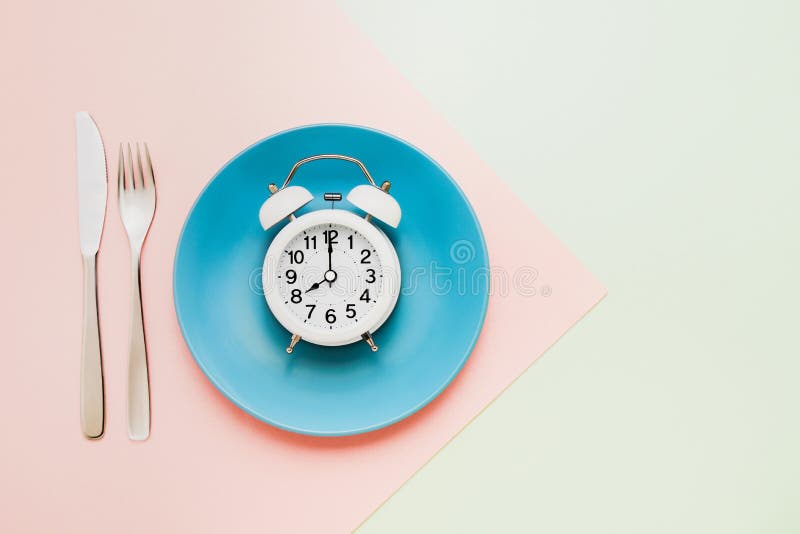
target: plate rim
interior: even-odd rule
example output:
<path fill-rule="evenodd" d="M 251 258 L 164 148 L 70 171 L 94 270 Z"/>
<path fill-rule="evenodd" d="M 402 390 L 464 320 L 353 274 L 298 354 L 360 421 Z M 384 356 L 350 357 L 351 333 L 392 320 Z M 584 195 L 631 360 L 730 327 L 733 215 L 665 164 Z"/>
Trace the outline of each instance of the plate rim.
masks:
<path fill-rule="evenodd" d="M 487 285 L 486 290 L 480 294 L 482 298 L 480 317 L 467 349 L 458 364 L 453 370 L 432 393 L 410 408 L 401 413 L 378 423 L 362 427 L 328 431 L 305 428 L 273 419 L 249 407 L 215 377 L 198 357 L 189 336 L 180 311 L 177 283 L 177 273 L 182 244 L 187 226 L 199 203 L 215 180 L 235 161 L 245 153 L 259 145 L 279 136 L 300 130 L 330 127 L 337 127 L 371 132 L 387 137 L 406 146 L 419 153 L 430 162 L 449 180 L 463 200 L 476 226 L 482 254 L 478 255 L 486 266 L 490 266 L 488 248 L 482 227 L 471 203 L 460 186 L 444 168 L 428 154 L 413 144 L 393 134 L 372 127 L 347 123 L 313 123 L 282 130 L 255 141 L 231 157 L 212 176 L 197 195 L 183 222 L 178 238 L 173 258 L 172 281 L 173 304 L 181 335 L 194 361 L 214 387 L 238 408 L 258 420 L 285 431 L 305 435 L 323 437 L 342 437 L 368 433 L 382 429 L 406 419 L 422 409 L 443 393 L 461 371 L 472 354 L 482 331 L 487 314 L 491 287 Z"/>

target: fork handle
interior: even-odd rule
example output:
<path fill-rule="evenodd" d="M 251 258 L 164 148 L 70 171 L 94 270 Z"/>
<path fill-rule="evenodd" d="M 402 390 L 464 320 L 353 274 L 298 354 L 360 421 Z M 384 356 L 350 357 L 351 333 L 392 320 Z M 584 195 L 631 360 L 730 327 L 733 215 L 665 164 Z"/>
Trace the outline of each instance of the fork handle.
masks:
<path fill-rule="evenodd" d="M 83 255 L 83 328 L 82 343 L 80 407 L 82 431 L 87 438 L 98 438 L 102 436 L 104 428 L 104 397 L 102 363 L 99 330 L 97 303 L 96 266 L 96 255 Z"/>
<path fill-rule="evenodd" d="M 133 251 L 131 255 L 132 261 L 131 267 L 132 281 L 130 342 L 128 377 L 128 395 L 127 410 L 129 439 L 134 440 L 144 440 L 148 438 L 150 430 L 150 401 L 147 356 L 142 310 L 140 286 L 140 255 Z"/>

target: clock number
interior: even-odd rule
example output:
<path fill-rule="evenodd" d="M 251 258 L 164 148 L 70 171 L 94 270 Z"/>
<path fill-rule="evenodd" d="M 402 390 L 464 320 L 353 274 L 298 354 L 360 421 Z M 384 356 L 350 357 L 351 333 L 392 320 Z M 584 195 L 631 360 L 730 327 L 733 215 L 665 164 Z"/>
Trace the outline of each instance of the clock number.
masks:
<path fill-rule="evenodd" d="M 286 277 L 289 284 L 293 284 L 297 281 L 297 276 L 296 271 L 290 269 L 286 271 Z"/>
<path fill-rule="evenodd" d="M 307 251 L 310 247 L 310 245 L 312 245 L 315 250 L 317 247 L 317 235 L 311 236 L 306 235 L 304 238 L 305 242 L 305 247 Z"/>
<path fill-rule="evenodd" d="M 291 251 L 289 252 L 290 262 L 292 264 L 299 264 L 303 262 L 304 260 L 304 255 L 302 251 L 301 250 L 297 250 L 295 251 Z"/>
<path fill-rule="evenodd" d="M 362 257 L 360 263 L 364 264 L 368 264 L 372 262 L 369 259 L 371 255 L 371 252 L 367 249 L 362 249 L 361 252 Z"/>
<path fill-rule="evenodd" d="M 338 231 L 336 230 L 330 229 L 332 230 L 326 230 L 323 232 L 325 237 L 325 240 L 326 244 L 335 244 L 339 242 L 335 239 L 338 237 Z"/>
<path fill-rule="evenodd" d="M 330 324 L 332 324 L 336 322 L 336 317 L 333 309 L 328 309 L 326 312 L 325 317 L 326 321 Z"/>
<path fill-rule="evenodd" d="M 374 283 L 376 280 L 375 274 L 375 270 L 371 268 L 370 268 L 366 270 L 369 276 L 369 278 L 365 281 L 368 283 Z"/>
<path fill-rule="evenodd" d="M 354 318 L 356 315 L 355 305 L 353 304 L 347 304 L 346 309 L 346 314 L 348 318 Z"/>
<path fill-rule="evenodd" d="M 309 308 L 307 319 L 310 319 L 313 312 L 316 306 L 315 304 L 307 304 L 306 307 Z"/>
<path fill-rule="evenodd" d="M 291 293 L 291 302 L 296 304 L 302 302 L 302 295 L 300 289 L 293 289 Z"/>
<path fill-rule="evenodd" d="M 352 251 L 353 247 L 353 236 L 352 234 L 348 236 L 349 246 L 349 247 Z"/>
<path fill-rule="evenodd" d="M 368 289 L 365 289 L 362 293 L 359 299 L 368 303 L 370 302 L 369 291 Z"/>

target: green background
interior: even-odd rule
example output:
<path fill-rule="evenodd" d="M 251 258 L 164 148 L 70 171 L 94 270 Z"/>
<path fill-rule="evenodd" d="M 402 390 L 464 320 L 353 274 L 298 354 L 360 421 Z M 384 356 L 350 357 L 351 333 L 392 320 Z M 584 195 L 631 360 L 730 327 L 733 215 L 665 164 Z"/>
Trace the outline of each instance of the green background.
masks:
<path fill-rule="evenodd" d="M 800 532 L 800 416 L 798 318 L 800 249 L 800 2 L 677 1 L 447 2 L 343 0 L 344 10 L 535 212 L 607 287 L 610 295 L 363 525 L 360 532 L 482 532 L 495 531 L 623 533 Z"/>

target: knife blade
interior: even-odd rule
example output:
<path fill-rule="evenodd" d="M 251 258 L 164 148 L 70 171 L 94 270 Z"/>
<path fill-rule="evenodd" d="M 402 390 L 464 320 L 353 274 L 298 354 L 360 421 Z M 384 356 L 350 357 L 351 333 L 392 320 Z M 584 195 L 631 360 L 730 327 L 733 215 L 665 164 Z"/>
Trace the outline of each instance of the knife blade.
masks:
<path fill-rule="evenodd" d="M 107 178 L 105 154 L 99 131 L 91 116 L 86 112 L 77 112 L 76 118 L 78 190 L 80 240 L 81 251 L 84 255 L 95 254 L 98 250 L 105 217 L 107 193 Z"/>
<path fill-rule="evenodd" d="M 95 123 L 87 112 L 78 112 L 75 117 L 77 161 L 80 246 L 83 262 L 83 322 L 80 407 L 82 431 L 87 438 L 98 438 L 102 436 L 104 427 L 104 400 L 102 362 L 97 305 L 96 266 L 96 255 L 99 247 L 105 216 L 107 196 L 107 178 L 105 154 L 100 134 Z"/>

